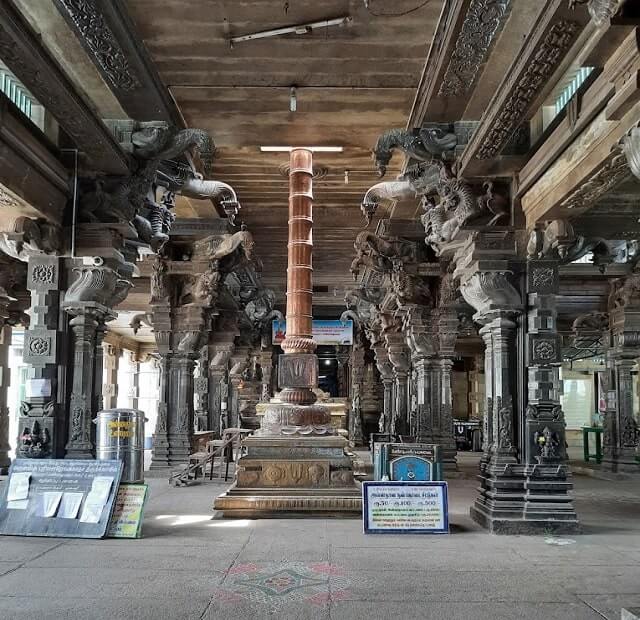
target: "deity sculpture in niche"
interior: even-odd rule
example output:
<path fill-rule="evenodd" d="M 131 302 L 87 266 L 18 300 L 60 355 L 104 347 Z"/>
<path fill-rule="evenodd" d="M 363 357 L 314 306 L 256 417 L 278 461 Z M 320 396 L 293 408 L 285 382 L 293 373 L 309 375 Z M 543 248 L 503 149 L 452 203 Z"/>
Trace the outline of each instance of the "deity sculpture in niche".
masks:
<path fill-rule="evenodd" d="M 45 427 L 41 427 L 37 421 L 34 421 L 31 427 L 25 427 L 22 432 L 19 438 L 20 442 L 18 449 L 19 456 L 29 458 L 46 458 L 51 455 L 50 435 L 49 430 Z"/>

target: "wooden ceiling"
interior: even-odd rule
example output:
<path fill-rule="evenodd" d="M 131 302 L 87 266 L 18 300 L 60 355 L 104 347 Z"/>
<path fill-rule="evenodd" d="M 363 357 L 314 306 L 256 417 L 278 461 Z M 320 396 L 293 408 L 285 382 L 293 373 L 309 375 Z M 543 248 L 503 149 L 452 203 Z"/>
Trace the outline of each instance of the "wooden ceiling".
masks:
<path fill-rule="evenodd" d="M 344 288 L 349 282 L 354 238 L 363 225 L 359 205 L 366 190 L 377 181 L 370 154 L 378 135 L 388 127 L 405 126 L 433 34 L 444 0 L 432 0 L 421 6 L 424 0 L 369 0 L 367 9 L 363 0 L 331 0 L 314 3 L 301 0 L 204 0 L 196 3 L 186 0 L 129 0 L 126 5 L 160 76 L 174 98 L 188 126 L 204 128 L 212 134 L 218 148 L 213 177 L 233 185 L 242 205 L 241 218 L 256 236 L 257 250 L 264 262 L 264 279 L 281 294 L 285 284 L 288 183 L 285 168 L 289 156 L 285 153 L 261 153 L 259 147 L 271 145 L 343 146 L 343 153 L 316 153 L 317 177 L 314 182 L 314 267 L 315 285 L 329 288 L 329 295 L 316 297 L 316 305 L 341 307 Z M 230 48 L 229 37 L 347 15 L 353 18 L 349 25 L 324 29 L 300 36 L 292 35 L 242 42 Z M 191 200 L 178 215 L 210 217 L 211 205 L 200 208 Z M 291 86 L 296 86 L 297 112 L 289 111 Z M 388 178 L 400 170 L 402 159 L 396 157 Z M 371 13 L 401 14 L 416 9 L 405 15 L 375 16 Z"/>

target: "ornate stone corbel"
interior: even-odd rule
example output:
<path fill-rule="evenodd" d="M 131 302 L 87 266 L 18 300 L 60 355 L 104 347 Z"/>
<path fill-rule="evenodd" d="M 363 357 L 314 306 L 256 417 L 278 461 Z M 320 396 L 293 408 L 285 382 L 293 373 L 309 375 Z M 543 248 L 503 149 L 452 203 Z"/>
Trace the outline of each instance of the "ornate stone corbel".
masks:
<path fill-rule="evenodd" d="M 609 26 L 612 19 L 625 3 L 626 0 L 569 0 L 569 5 L 572 9 L 579 5 L 586 4 L 590 15 L 596 27 L 601 28 Z"/>
<path fill-rule="evenodd" d="M 628 135 L 623 138 L 622 143 L 622 149 L 626 158 L 629 167 L 633 175 L 638 179 L 640 179 L 640 127 L 637 126 L 632 128 Z"/>
<path fill-rule="evenodd" d="M 62 235 L 59 227 L 42 218 L 34 219 L 22 215 L 15 220 L 8 231 L 0 232 L 0 251 L 22 262 L 26 262 L 30 256 L 51 255 L 58 255 L 62 250 Z"/>
<path fill-rule="evenodd" d="M 496 272 L 482 271 L 473 274 L 462 283 L 460 290 L 466 302 L 476 310 L 474 320 L 481 322 L 489 320 L 494 311 L 508 313 L 521 311 L 522 307 L 521 295 L 510 282 L 508 278 L 509 272 L 495 271 Z"/>
<path fill-rule="evenodd" d="M 64 299 L 65 308 L 72 308 L 85 303 L 96 303 L 110 309 L 125 299 L 132 285 L 130 281 L 119 276 L 118 272 L 109 267 L 97 266 L 83 267 L 73 269 L 77 274 L 77 278 L 66 291 Z"/>

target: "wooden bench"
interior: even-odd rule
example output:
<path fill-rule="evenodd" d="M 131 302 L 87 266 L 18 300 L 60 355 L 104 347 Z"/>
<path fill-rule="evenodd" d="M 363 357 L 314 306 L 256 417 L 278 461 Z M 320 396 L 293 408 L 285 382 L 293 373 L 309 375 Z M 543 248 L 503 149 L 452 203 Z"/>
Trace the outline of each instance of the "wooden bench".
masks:
<path fill-rule="evenodd" d="M 212 481 L 216 457 L 220 457 L 222 466 L 222 458 L 226 464 L 225 475 L 225 481 L 228 481 L 229 463 L 238 459 L 241 452 L 241 442 L 243 437 L 251 433 L 253 429 L 228 428 L 223 431 L 221 439 L 207 442 L 205 451 L 197 451 L 190 455 L 186 467 L 182 470 L 171 474 L 169 481 L 177 486 L 187 485 L 191 480 L 197 480 L 199 475 L 206 476 L 206 467 L 210 464 L 210 479 Z"/>

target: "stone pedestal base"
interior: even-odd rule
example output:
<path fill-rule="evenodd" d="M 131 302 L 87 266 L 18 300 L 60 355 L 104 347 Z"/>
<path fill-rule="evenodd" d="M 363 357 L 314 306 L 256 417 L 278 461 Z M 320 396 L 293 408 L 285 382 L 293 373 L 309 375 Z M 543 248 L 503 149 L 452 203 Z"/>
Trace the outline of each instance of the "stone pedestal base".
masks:
<path fill-rule="evenodd" d="M 573 485 L 567 480 L 566 467 L 536 465 L 528 468 L 516 464 L 493 462 L 486 464 L 482 464 L 479 478 L 481 482 L 480 493 L 470 511 L 472 519 L 493 533 L 510 535 L 575 534 L 581 531 L 569 491 Z"/>
<path fill-rule="evenodd" d="M 247 438 L 243 443 L 248 453 L 238 461 L 236 483 L 225 493 L 214 500 L 214 509 L 222 512 L 225 517 L 264 517 L 315 513 L 328 514 L 361 513 L 361 488 L 353 479 L 353 466 L 351 460 L 345 453 L 346 439 L 336 436 L 314 437 L 257 436 Z"/>
<path fill-rule="evenodd" d="M 636 453 L 634 448 L 621 448 L 603 456 L 602 465 L 602 469 L 613 473 L 634 474 L 640 474 L 640 464 L 636 459 Z"/>

